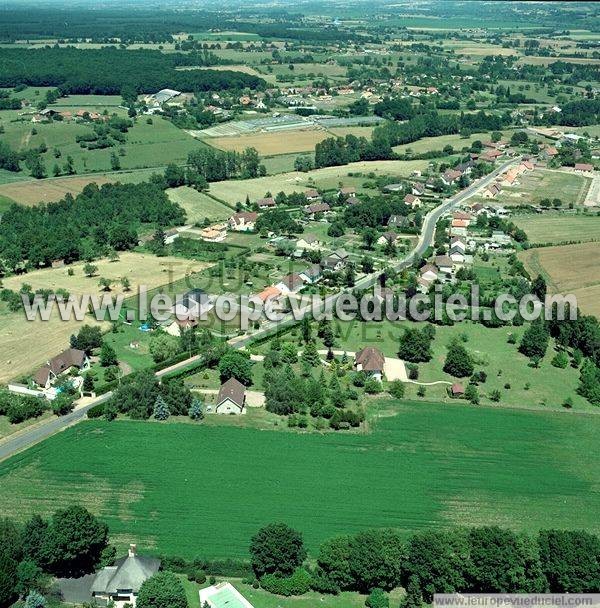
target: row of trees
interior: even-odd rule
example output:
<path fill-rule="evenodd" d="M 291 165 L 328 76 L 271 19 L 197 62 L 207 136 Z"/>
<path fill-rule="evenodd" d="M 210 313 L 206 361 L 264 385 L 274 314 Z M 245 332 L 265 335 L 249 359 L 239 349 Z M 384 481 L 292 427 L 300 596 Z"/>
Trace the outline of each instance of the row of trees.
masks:
<path fill-rule="evenodd" d="M 85 258 L 93 258 L 107 251 L 107 247 L 116 250 L 126 250 L 138 245 L 138 227 L 143 224 L 178 225 L 184 223 L 185 213 L 179 205 L 170 201 L 159 185 L 146 182 L 138 184 L 106 184 L 99 187 L 95 184 L 88 184 L 76 198 L 68 194 L 61 201 L 33 207 L 27 207 L 14 204 L 3 215 L 0 227 L 0 257 L 9 269 L 14 269 L 26 261 L 33 267 L 50 264 L 53 260 L 60 259 L 70 262 Z"/>
<path fill-rule="evenodd" d="M 197 149 L 189 153 L 187 161 L 188 169 L 187 180 L 190 185 L 195 185 L 198 178 L 207 182 L 218 181 L 234 178 L 248 179 L 257 177 L 266 173 L 264 166 L 260 164 L 259 155 L 255 148 L 247 148 L 241 153 L 233 151 L 222 151 L 206 146 Z"/>
<path fill-rule="evenodd" d="M 250 550 L 253 569 L 261 582 L 272 586 L 272 577 L 280 579 L 282 589 L 293 576 L 298 582 L 300 569 L 309 573 L 309 586 L 320 592 L 337 593 L 344 590 L 355 590 L 368 593 L 376 589 L 388 591 L 401 585 L 409 592 L 403 605 L 419 606 L 424 602 L 431 603 L 434 593 L 475 592 L 517 593 L 536 592 L 575 593 L 596 592 L 600 584 L 600 539 L 595 535 L 582 531 L 542 530 L 534 537 L 493 526 L 419 532 L 405 542 L 399 533 L 391 529 L 366 530 L 353 535 L 339 536 L 326 541 L 320 547 L 314 570 L 309 570 L 304 564 L 306 553 L 301 534 L 284 524 L 273 524 L 263 528 L 251 539 Z"/>

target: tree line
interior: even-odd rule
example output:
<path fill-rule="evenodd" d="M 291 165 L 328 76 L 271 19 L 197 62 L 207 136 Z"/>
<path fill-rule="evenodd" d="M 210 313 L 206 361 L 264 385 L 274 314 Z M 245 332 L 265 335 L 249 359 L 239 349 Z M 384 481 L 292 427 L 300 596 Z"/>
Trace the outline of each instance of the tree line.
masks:
<path fill-rule="evenodd" d="M 120 94 L 123 88 L 132 88 L 138 93 L 148 93 L 168 88 L 184 91 L 202 91 L 232 89 L 262 89 L 267 85 L 263 79 L 239 72 L 210 70 L 176 70 L 177 66 L 213 64 L 219 62 L 209 58 L 203 53 L 173 53 L 167 54 L 151 50 L 128 50 L 109 47 L 98 49 L 79 49 L 71 47 L 49 47 L 40 49 L 0 48 L 0 87 L 12 87 L 23 84 L 31 86 L 54 86 L 60 89 L 61 94 L 91 94 L 114 95 Z"/>

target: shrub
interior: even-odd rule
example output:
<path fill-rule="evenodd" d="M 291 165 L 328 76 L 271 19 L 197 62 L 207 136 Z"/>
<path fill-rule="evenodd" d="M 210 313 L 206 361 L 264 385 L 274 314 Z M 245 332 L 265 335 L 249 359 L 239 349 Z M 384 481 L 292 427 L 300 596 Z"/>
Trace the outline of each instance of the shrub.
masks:
<path fill-rule="evenodd" d="M 555 367 L 562 369 L 566 369 L 569 364 L 569 359 L 567 355 L 564 351 L 560 351 L 555 355 L 551 361 L 551 364 Z"/>
<path fill-rule="evenodd" d="M 273 574 L 266 574 L 260 580 L 261 587 L 271 593 L 284 596 L 295 596 L 302 595 L 308 592 L 311 586 L 312 578 L 310 574 L 303 568 L 298 568 L 288 577 L 279 577 Z"/>
<path fill-rule="evenodd" d="M 371 394 L 377 394 L 382 391 L 382 387 L 381 383 L 377 380 L 373 378 L 369 378 L 365 383 L 364 388 L 366 393 Z"/>
<path fill-rule="evenodd" d="M 374 588 L 370 593 L 364 605 L 368 608 L 389 608 L 389 599 L 386 593 L 382 589 L 378 588 Z"/>
<path fill-rule="evenodd" d="M 405 394 L 405 387 L 403 383 L 398 380 L 394 380 L 396 381 L 391 382 L 388 387 L 388 391 L 391 396 L 397 399 L 403 398 Z"/>
<path fill-rule="evenodd" d="M 93 406 L 87 411 L 87 418 L 92 419 L 99 418 L 103 416 L 105 412 L 105 404 L 101 403 Z"/>
<path fill-rule="evenodd" d="M 413 363 L 408 363 L 407 362 L 406 367 L 408 371 L 408 378 L 412 380 L 418 380 L 419 376 L 419 369 L 417 364 Z"/>

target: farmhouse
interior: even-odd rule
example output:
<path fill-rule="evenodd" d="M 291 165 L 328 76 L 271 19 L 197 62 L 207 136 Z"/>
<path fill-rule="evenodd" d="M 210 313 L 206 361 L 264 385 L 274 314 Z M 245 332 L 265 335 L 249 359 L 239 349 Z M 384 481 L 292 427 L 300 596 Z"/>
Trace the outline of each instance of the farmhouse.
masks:
<path fill-rule="evenodd" d="M 164 241 L 165 245 L 168 245 L 173 243 L 180 235 L 179 231 L 177 229 L 173 228 L 173 229 L 166 230 L 164 234 Z"/>
<path fill-rule="evenodd" d="M 377 241 L 377 244 L 383 246 L 389 243 L 393 245 L 397 242 L 398 238 L 398 234 L 394 232 L 389 231 L 384 233 Z"/>
<path fill-rule="evenodd" d="M 229 226 L 232 230 L 241 232 L 248 231 L 253 231 L 255 227 L 256 220 L 258 219 L 258 213 L 254 212 L 240 212 L 231 216 L 228 221 Z"/>
<path fill-rule="evenodd" d="M 462 385 L 458 383 L 453 383 L 450 389 L 451 396 L 456 398 L 463 397 L 465 393 L 465 389 Z"/>
<path fill-rule="evenodd" d="M 330 206 L 326 203 L 315 203 L 305 207 L 304 210 L 305 214 L 312 217 L 319 213 L 326 213 L 330 211 Z"/>
<path fill-rule="evenodd" d="M 217 584 L 200 590 L 199 593 L 201 607 L 216 608 L 254 608 L 252 604 L 243 597 L 229 582 L 224 581 Z"/>
<path fill-rule="evenodd" d="M 355 353 L 355 367 L 356 371 L 364 371 L 369 373 L 374 379 L 381 381 L 382 379 L 385 361 L 385 358 L 381 352 L 376 347 L 366 347 Z"/>
<path fill-rule="evenodd" d="M 205 241 L 210 242 L 222 242 L 226 237 L 227 233 L 225 224 L 221 224 L 205 228 L 201 230 L 200 234 L 200 238 Z"/>
<path fill-rule="evenodd" d="M 433 282 L 439 278 L 439 270 L 432 264 L 425 264 L 419 271 L 421 278 L 429 282 Z"/>
<path fill-rule="evenodd" d="M 49 389 L 60 375 L 73 369 L 84 370 L 89 369 L 90 365 L 89 359 L 84 351 L 72 348 L 69 348 L 49 361 L 36 372 L 33 379 L 36 385 L 45 389 Z"/>
<path fill-rule="evenodd" d="M 579 172 L 587 173 L 589 172 L 593 172 L 594 168 L 592 164 L 588 163 L 576 163 L 574 167 L 574 171 Z"/>
<path fill-rule="evenodd" d="M 309 189 L 305 191 L 305 196 L 308 201 L 312 201 L 319 200 L 320 196 L 319 192 L 315 189 Z"/>
<path fill-rule="evenodd" d="M 232 377 L 221 385 L 218 395 L 215 410 L 216 414 L 240 414 L 244 413 L 245 401 L 246 397 L 245 392 L 245 386 L 236 379 Z"/>
<path fill-rule="evenodd" d="M 468 227 L 472 221 L 472 217 L 469 213 L 461 212 L 463 211 L 458 211 L 453 213 L 453 220 L 458 220 L 464 222 L 465 222 L 465 227 Z"/>
<path fill-rule="evenodd" d="M 258 199 L 256 203 L 259 209 L 263 209 L 275 207 L 276 205 L 274 198 L 270 197 L 266 197 L 268 198 L 264 198 Z"/>
<path fill-rule="evenodd" d="M 486 188 L 482 193 L 483 198 L 493 198 L 497 196 L 501 191 L 500 187 L 496 184 L 492 184 Z"/>
<path fill-rule="evenodd" d="M 277 288 L 273 286 L 267 287 L 261 292 L 256 296 L 264 303 L 271 301 L 275 301 L 281 295 L 281 291 Z"/>
<path fill-rule="evenodd" d="M 354 196 L 356 193 L 356 188 L 354 187 L 341 187 L 338 191 L 338 196 Z"/>
<path fill-rule="evenodd" d="M 413 195 L 417 196 L 421 196 L 426 193 L 425 192 L 425 188 L 422 184 L 418 183 L 414 183 L 411 187 L 411 191 Z"/>
<path fill-rule="evenodd" d="M 460 171 L 450 169 L 446 171 L 440 176 L 443 183 L 448 186 L 454 184 L 462 175 Z"/>
<path fill-rule="evenodd" d="M 453 270 L 453 261 L 449 256 L 445 255 L 436 256 L 434 262 L 441 272 L 447 274 L 452 274 Z"/>
<path fill-rule="evenodd" d="M 91 596 L 98 601 L 108 604 L 113 601 L 116 608 L 120 608 L 127 604 L 135 605 L 140 588 L 144 582 L 158 572 L 161 563 L 160 559 L 148 556 L 141 556 L 137 555 L 135 544 L 131 544 L 128 553 L 127 557 L 117 560 L 113 566 L 107 566 L 98 572 L 91 586 Z"/>
<path fill-rule="evenodd" d="M 421 199 L 416 196 L 412 194 L 407 194 L 403 199 L 405 204 L 409 205 L 413 208 L 419 207 L 423 204 L 422 203 Z"/>

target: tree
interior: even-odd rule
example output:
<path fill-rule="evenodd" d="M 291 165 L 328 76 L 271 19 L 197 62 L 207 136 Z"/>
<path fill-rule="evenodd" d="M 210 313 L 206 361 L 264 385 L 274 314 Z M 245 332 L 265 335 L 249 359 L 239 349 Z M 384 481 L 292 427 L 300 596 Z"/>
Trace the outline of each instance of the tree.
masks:
<path fill-rule="evenodd" d="M 285 363 L 292 364 L 297 363 L 298 359 L 298 355 L 297 348 L 294 343 L 290 342 L 286 342 L 281 349 L 281 360 Z"/>
<path fill-rule="evenodd" d="M 365 602 L 365 606 L 368 608 L 389 608 L 389 599 L 386 593 L 382 589 L 378 588 L 374 588 L 370 593 Z"/>
<path fill-rule="evenodd" d="M 354 582 L 354 578 L 350 568 L 351 536 L 339 536 L 325 541 L 321 544 L 317 559 L 317 563 L 321 573 L 331 584 L 335 589 L 342 590 L 351 589 Z"/>
<path fill-rule="evenodd" d="M 160 421 L 164 421 L 168 419 L 170 415 L 170 411 L 162 395 L 158 395 L 155 401 L 153 413 L 154 418 Z"/>
<path fill-rule="evenodd" d="M 141 585 L 137 599 L 136 606 L 139 608 L 188 608 L 188 604 L 185 591 L 181 582 L 176 575 L 168 571 L 159 572 L 148 579 Z"/>
<path fill-rule="evenodd" d="M 366 248 L 368 249 L 372 249 L 378 237 L 378 233 L 375 229 L 368 227 L 363 230 L 362 234 L 362 238 Z"/>
<path fill-rule="evenodd" d="M 464 346 L 459 342 L 455 340 L 449 346 L 443 370 L 447 373 L 455 377 L 462 377 L 471 376 L 474 370 L 474 366 L 470 355 Z"/>
<path fill-rule="evenodd" d="M 417 576 L 411 576 L 406 589 L 406 595 L 401 599 L 400 608 L 421 608 L 423 604 L 423 600 Z"/>
<path fill-rule="evenodd" d="M 110 158 L 111 164 L 111 170 L 116 171 L 120 170 L 121 169 L 120 160 L 117 154 L 113 151 L 111 154 Z"/>
<path fill-rule="evenodd" d="M 94 326 L 84 325 L 79 331 L 77 335 L 72 335 L 70 339 L 70 346 L 73 348 L 85 351 L 88 356 L 92 353 L 93 349 L 101 347 L 103 343 L 102 333 L 99 326 Z"/>
<path fill-rule="evenodd" d="M 254 571 L 259 578 L 265 574 L 274 574 L 280 576 L 290 576 L 296 568 L 300 566 L 306 557 L 306 552 L 301 534 L 284 523 L 274 523 L 262 528 L 252 537 L 250 546 L 251 562 Z"/>
<path fill-rule="evenodd" d="M 547 583 L 543 574 L 538 553 L 532 540 L 528 537 L 493 526 L 470 529 L 467 537 L 469 558 L 466 563 L 465 571 L 467 584 L 466 590 L 471 592 L 512 593 L 524 593 L 541 592 L 545 590 Z"/>
<path fill-rule="evenodd" d="M 398 354 L 401 359 L 415 363 L 426 362 L 432 358 L 431 347 L 431 335 L 424 330 L 415 329 L 411 328 L 407 328 L 400 339 L 399 350 Z"/>
<path fill-rule="evenodd" d="M 379 587 L 385 590 L 390 590 L 399 585 L 402 566 L 404 559 L 404 548 L 402 540 L 395 531 L 387 529 L 361 531 L 352 539 L 350 557 L 350 567 L 356 586 L 360 591 L 367 592 L 375 587 Z"/>
<path fill-rule="evenodd" d="M 46 600 L 41 594 L 34 590 L 31 590 L 28 594 L 25 600 L 24 608 L 46 608 Z"/>
<path fill-rule="evenodd" d="M 83 271 L 85 275 L 85 276 L 90 277 L 94 276 L 98 269 L 99 268 L 95 265 L 90 263 L 86 263 L 83 267 Z"/>
<path fill-rule="evenodd" d="M 547 292 L 547 285 L 545 279 L 540 275 L 538 275 L 532 284 L 531 288 L 531 292 L 538 297 L 541 302 L 544 302 Z"/>
<path fill-rule="evenodd" d="M 153 359 L 157 363 L 161 363 L 169 360 L 175 357 L 180 351 L 179 345 L 177 339 L 163 332 L 153 334 L 149 344 L 149 351 Z"/>
<path fill-rule="evenodd" d="M 112 346 L 108 342 L 103 342 L 100 353 L 100 362 L 102 367 L 107 367 L 115 365 L 118 365 L 118 361 L 117 357 L 116 352 Z"/>
<path fill-rule="evenodd" d="M 314 341 L 309 341 L 304 349 L 301 356 L 301 360 L 312 367 L 320 366 L 320 356 L 317 349 L 316 345 Z"/>
<path fill-rule="evenodd" d="M 102 277 L 99 280 L 98 284 L 101 289 L 106 292 L 110 291 L 111 289 L 112 280 L 108 278 Z"/>
<path fill-rule="evenodd" d="M 40 515 L 34 514 L 25 524 L 22 537 L 23 539 L 23 554 L 26 558 L 30 559 L 36 563 L 41 563 L 40 554 L 48 529 L 48 522 L 43 519 Z"/>
<path fill-rule="evenodd" d="M 238 351 L 231 350 L 221 357 L 219 364 L 219 371 L 221 382 L 224 382 L 233 377 L 246 386 L 252 385 L 252 364 L 248 356 Z"/>
<path fill-rule="evenodd" d="M 524 333 L 519 348 L 520 352 L 531 359 L 542 359 L 546 352 L 549 341 L 549 332 L 547 328 L 546 323 L 543 318 L 538 318 L 530 324 Z"/>
<path fill-rule="evenodd" d="M 101 559 L 102 554 L 108 544 L 108 528 L 106 524 L 98 520 L 83 507 L 75 505 L 55 512 L 48 526 L 40 552 L 40 559 L 45 570 L 59 577 L 79 576 L 94 571 Z"/>
<path fill-rule="evenodd" d="M 0 544 L 0 606 L 9 606 L 16 597 L 17 573 L 17 562 L 11 554 L 8 547 L 5 547 Z"/>
<path fill-rule="evenodd" d="M 393 380 L 388 386 L 388 391 L 391 396 L 397 399 L 402 399 L 405 394 L 405 387 L 404 383 L 399 380 Z"/>
<path fill-rule="evenodd" d="M 475 405 L 479 404 L 479 394 L 476 385 L 469 383 L 465 390 L 465 398 L 470 402 Z"/>
<path fill-rule="evenodd" d="M 131 288 L 131 284 L 129 278 L 125 276 L 121 278 L 121 283 L 124 292 L 129 292 Z"/>
<path fill-rule="evenodd" d="M 188 412 L 189 417 L 193 420 L 198 421 L 202 420 L 204 417 L 204 410 L 201 402 L 198 398 L 194 398 Z"/>

